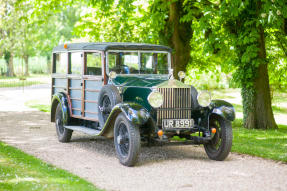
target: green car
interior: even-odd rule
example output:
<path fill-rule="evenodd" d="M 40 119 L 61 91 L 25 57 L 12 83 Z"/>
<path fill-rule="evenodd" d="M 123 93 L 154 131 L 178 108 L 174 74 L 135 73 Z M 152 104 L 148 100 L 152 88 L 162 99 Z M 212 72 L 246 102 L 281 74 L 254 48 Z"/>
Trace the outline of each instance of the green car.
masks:
<path fill-rule="evenodd" d="M 184 71 L 177 73 L 179 80 L 176 80 L 171 69 L 172 49 L 165 46 L 149 44 L 125 43 L 74 43 L 60 45 L 54 48 L 53 53 L 51 122 L 55 122 L 59 142 L 70 142 L 73 131 L 79 131 L 94 136 L 103 136 L 109 138 L 114 138 L 115 149 L 120 163 L 126 166 L 135 166 L 142 143 L 150 145 L 177 144 L 203 144 L 208 157 L 214 160 L 224 160 L 230 152 L 232 143 L 232 130 L 231 123 L 235 118 L 234 107 L 228 102 L 221 100 L 212 100 L 209 92 L 203 91 L 199 94 L 193 86 L 181 82 L 185 75 Z"/>

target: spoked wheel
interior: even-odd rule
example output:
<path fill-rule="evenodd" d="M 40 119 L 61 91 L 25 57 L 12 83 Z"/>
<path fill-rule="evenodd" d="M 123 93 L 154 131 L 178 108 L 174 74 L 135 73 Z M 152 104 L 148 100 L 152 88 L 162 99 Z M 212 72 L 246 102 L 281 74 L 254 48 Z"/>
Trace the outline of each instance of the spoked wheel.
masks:
<path fill-rule="evenodd" d="M 116 152 L 120 162 L 121 163 L 126 166 L 134 166 L 137 160 L 140 148 L 140 135 L 139 130 L 138 128 L 131 125 L 131 124 L 122 113 L 117 118 L 115 122 L 114 131 L 114 141 Z"/>
<path fill-rule="evenodd" d="M 230 121 L 228 121 L 220 117 L 211 117 L 210 120 L 210 128 L 216 128 L 216 133 L 213 135 L 212 140 L 204 145 L 205 150 L 209 158 L 215 160 L 221 161 L 225 159 L 228 155 L 231 149 L 232 143 L 232 129 Z"/>
<path fill-rule="evenodd" d="M 71 139 L 72 133 L 73 131 L 64 127 L 65 123 L 64 122 L 62 110 L 61 104 L 59 103 L 56 109 L 55 120 L 56 127 L 56 131 L 58 136 L 58 140 L 61 142 L 69 142 Z"/>
<path fill-rule="evenodd" d="M 102 114 L 104 122 L 105 123 L 108 118 L 110 113 L 111 113 L 112 109 L 111 101 L 108 96 L 109 95 L 104 95 L 103 100 L 102 98 L 102 103 L 100 104 L 102 112 Z"/>

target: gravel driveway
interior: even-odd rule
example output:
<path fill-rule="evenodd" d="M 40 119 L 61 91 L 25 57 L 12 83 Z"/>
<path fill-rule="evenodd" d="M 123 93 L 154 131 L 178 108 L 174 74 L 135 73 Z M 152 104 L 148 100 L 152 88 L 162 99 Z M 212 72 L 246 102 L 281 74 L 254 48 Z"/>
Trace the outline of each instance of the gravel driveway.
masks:
<path fill-rule="evenodd" d="M 242 155 L 234 154 L 229 155 L 228 159 L 223 162 L 212 161 L 208 159 L 202 147 L 198 146 L 186 146 L 142 147 L 138 165 L 132 168 L 124 167 L 118 162 L 112 140 L 101 138 L 95 138 L 78 133 L 74 133 L 70 143 L 59 143 L 57 140 L 54 124 L 49 122 L 49 114 L 41 112 L 26 107 L 22 102 L 32 99 L 40 99 L 49 103 L 49 97 L 50 89 L 46 87 L 26 89 L 24 93 L 19 90 L 0 89 L 0 140 L 17 147 L 24 151 L 58 167 L 65 169 L 93 183 L 98 187 L 107 190 L 136 191 L 162 190 L 166 191 L 201 190 L 287 190 L 287 165 L 259 158 Z"/>

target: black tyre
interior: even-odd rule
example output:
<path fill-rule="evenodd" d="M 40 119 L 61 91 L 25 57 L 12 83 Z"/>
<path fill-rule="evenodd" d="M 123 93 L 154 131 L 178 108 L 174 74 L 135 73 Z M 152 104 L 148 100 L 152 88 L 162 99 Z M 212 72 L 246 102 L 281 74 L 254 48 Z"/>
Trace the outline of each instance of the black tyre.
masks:
<path fill-rule="evenodd" d="M 138 128 L 133 126 L 126 118 L 123 113 L 120 113 L 116 119 L 114 127 L 114 143 L 117 155 L 119 159 L 120 163 L 126 166 L 134 166 L 138 158 L 139 153 L 141 145 L 140 140 L 140 133 Z"/>
<path fill-rule="evenodd" d="M 100 127 L 103 128 L 105 123 L 109 116 L 111 112 L 113 107 L 117 104 L 121 102 L 121 97 L 117 88 L 113 85 L 112 85 L 108 84 L 110 85 L 105 85 L 101 90 L 98 100 L 99 106 L 98 110 Z"/>
<path fill-rule="evenodd" d="M 58 136 L 58 140 L 61 142 L 69 142 L 71 139 L 72 133 L 73 131 L 64 127 L 64 125 L 68 125 L 64 123 L 62 109 L 61 104 L 59 103 L 56 109 L 55 120 L 56 127 L 56 131 Z"/>
<path fill-rule="evenodd" d="M 228 155 L 230 152 L 232 145 L 232 127 L 230 121 L 228 121 L 220 117 L 211 117 L 210 122 L 210 127 L 212 128 L 216 128 L 216 132 L 213 136 L 212 140 L 208 143 L 204 145 L 205 150 L 209 158 L 213 160 L 221 161 L 225 159 Z"/>

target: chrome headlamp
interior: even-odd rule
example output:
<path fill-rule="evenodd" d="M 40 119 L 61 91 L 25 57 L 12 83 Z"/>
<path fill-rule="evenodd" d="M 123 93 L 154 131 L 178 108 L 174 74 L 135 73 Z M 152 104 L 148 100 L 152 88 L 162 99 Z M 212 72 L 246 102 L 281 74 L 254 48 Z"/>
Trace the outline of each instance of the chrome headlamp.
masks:
<path fill-rule="evenodd" d="M 211 93 L 207 91 L 203 91 L 198 95 L 197 99 L 200 106 L 205 107 L 206 107 L 210 104 L 211 100 Z"/>
<path fill-rule="evenodd" d="M 158 108 L 162 106 L 163 102 L 163 97 L 161 93 L 157 91 L 154 91 L 150 93 L 147 99 L 148 99 L 149 104 L 154 108 Z"/>

